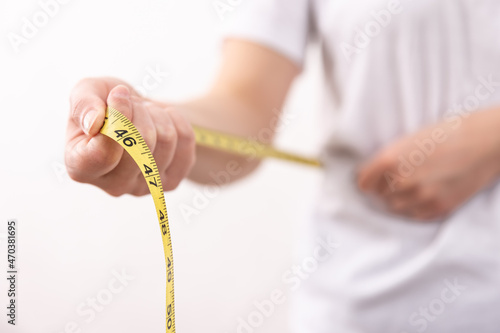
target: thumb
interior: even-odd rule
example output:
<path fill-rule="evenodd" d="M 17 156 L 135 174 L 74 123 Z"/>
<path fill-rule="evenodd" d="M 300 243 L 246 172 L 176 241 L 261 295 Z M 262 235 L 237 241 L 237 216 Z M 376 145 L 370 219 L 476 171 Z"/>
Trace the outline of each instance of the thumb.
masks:
<path fill-rule="evenodd" d="M 107 105 L 117 110 L 121 113 L 127 118 L 131 121 L 133 121 L 133 110 L 131 98 L 131 92 L 129 88 L 123 85 L 118 85 L 111 90 L 108 96 L 107 101 Z"/>
<path fill-rule="evenodd" d="M 74 130 L 76 131 L 80 130 L 91 137 L 97 134 L 104 120 L 106 106 L 105 101 L 107 94 L 107 88 L 105 83 L 97 79 L 83 79 L 73 89 L 70 98 L 70 114 L 72 121 L 68 124 L 70 125 L 74 124 Z"/>

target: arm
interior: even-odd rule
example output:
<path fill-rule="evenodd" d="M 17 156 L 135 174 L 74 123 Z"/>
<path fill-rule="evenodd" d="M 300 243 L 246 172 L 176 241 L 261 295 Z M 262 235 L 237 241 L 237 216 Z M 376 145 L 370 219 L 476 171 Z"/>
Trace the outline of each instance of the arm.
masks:
<path fill-rule="evenodd" d="M 293 80 L 299 71 L 298 67 L 289 60 L 270 50 L 258 45 L 239 41 L 232 41 L 225 46 L 225 58 L 220 72 L 208 94 L 196 100 L 180 105 L 179 109 L 187 116 L 191 123 L 245 137 L 260 137 L 264 139 L 272 139 L 258 133 L 264 129 L 271 129 L 274 133 L 276 122 L 276 110 L 281 110 L 286 95 Z M 258 160 L 250 161 L 246 158 L 223 153 L 202 147 L 197 147 L 197 161 L 188 177 L 195 181 L 205 183 L 209 182 L 208 171 L 224 170 L 230 161 L 236 161 L 243 171 L 235 179 L 247 174 L 257 166 Z"/>
<path fill-rule="evenodd" d="M 111 106 L 119 110 L 136 125 L 152 152 L 162 173 L 166 190 L 172 190 L 188 175 L 194 181 L 207 183 L 211 181 L 210 173 L 226 169 L 229 162 L 234 160 L 240 170 L 230 181 L 240 178 L 249 173 L 257 166 L 258 162 L 202 147 L 195 147 L 191 123 L 242 136 L 257 136 L 264 127 L 273 131 L 277 121 L 272 121 L 276 115 L 274 110 L 281 108 L 290 85 L 299 71 L 298 66 L 278 53 L 253 43 L 237 40 L 228 40 L 225 45 L 223 65 L 210 91 L 198 99 L 175 105 L 168 104 L 143 98 L 124 82 L 111 78 L 85 79 L 75 86 L 70 98 L 71 110 L 68 122 L 65 160 L 69 175 L 77 181 L 94 184 L 112 195 L 131 194 L 142 195 L 147 193 L 147 188 L 131 158 L 117 145 L 99 132 L 103 123 L 106 106 Z M 271 137 L 264 139 L 270 141 Z"/>

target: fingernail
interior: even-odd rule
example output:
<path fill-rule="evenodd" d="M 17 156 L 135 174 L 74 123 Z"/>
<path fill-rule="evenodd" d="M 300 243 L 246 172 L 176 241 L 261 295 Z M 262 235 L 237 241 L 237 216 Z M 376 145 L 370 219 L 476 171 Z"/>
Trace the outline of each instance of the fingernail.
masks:
<path fill-rule="evenodd" d="M 120 88 L 113 91 L 113 94 L 112 92 L 113 97 L 127 99 L 130 97 L 130 93 L 129 89 L 128 89 L 124 87 L 120 87 Z"/>
<path fill-rule="evenodd" d="M 95 110 L 89 110 L 85 115 L 82 122 L 82 127 L 84 132 L 88 135 L 91 128 L 95 121 L 97 117 L 97 111 Z"/>

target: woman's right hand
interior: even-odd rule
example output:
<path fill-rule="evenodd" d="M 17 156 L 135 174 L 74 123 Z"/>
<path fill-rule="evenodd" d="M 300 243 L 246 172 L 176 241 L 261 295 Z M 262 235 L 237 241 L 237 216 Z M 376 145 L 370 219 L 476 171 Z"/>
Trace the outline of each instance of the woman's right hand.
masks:
<path fill-rule="evenodd" d="M 115 108 L 132 121 L 143 137 L 154 156 L 165 191 L 173 190 L 188 174 L 195 162 L 195 140 L 194 133 L 188 120 L 171 106 L 144 98 L 138 94 L 126 83 L 114 78 L 87 78 L 79 82 L 73 89 L 70 99 L 70 112 L 67 127 L 65 158 L 66 167 L 71 178 L 77 181 L 96 185 L 111 195 L 118 196 L 123 194 L 144 195 L 148 193 L 148 188 L 139 169 L 133 160 L 120 145 L 99 132 L 103 124 L 107 106 Z"/>

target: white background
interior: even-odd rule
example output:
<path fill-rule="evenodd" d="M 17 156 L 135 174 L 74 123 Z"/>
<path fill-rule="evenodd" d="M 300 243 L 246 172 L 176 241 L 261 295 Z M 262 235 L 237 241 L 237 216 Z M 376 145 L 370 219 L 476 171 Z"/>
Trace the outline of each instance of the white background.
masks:
<path fill-rule="evenodd" d="M 158 68 L 170 74 L 148 95 L 169 100 L 183 100 L 197 95 L 208 87 L 217 69 L 220 50 L 219 31 L 225 23 L 214 9 L 212 0 L 165 0 L 121 1 L 73 0 L 61 6 L 56 14 L 15 52 L 8 38 L 9 33 L 21 34 L 24 18 L 31 20 L 41 10 L 38 1 L 0 1 L 0 99 L 1 103 L 0 216 L 0 234 L 5 234 L 7 218 L 17 218 L 19 223 L 19 243 L 18 326 L 6 325 L 5 239 L 0 238 L 0 257 L 0 332 L 62 333 L 69 322 L 76 322 L 81 332 L 164 332 L 164 262 L 161 240 L 151 198 L 120 197 L 112 198 L 97 188 L 71 181 L 62 170 L 65 128 L 68 112 L 68 96 L 73 85 L 81 78 L 91 76 L 117 76 L 139 87 L 148 73 L 148 68 Z M 185 181 L 176 191 L 166 195 L 175 253 L 177 332 L 236 332 L 238 317 L 245 318 L 255 309 L 253 302 L 268 298 L 273 289 L 281 289 L 291 296 L 282 279 L 283 273 L 301 258 L 293 257 L 293 246 L 321 175 L 319 171 L 276 161 L 266 161 L 256 173 L 244 180 L 225 188 L 193 217 L 187 218 L 181 214 L 180 205 L 192 205 L 197 192 L 205 189 Z M 277 146 L 311 155 L 319 153 L 314 128 L 318 110 L 317 95 L 320 82 L 316 56 L 313 50 L 303 75 L 294 87 L 285 109 L 289 120 L 278 138 Z M 75 311 L 80 304 L 102 292 L 113 278 L 113 271 L 123 271 L 135 277 L 89 324 Z M 275 310 L 255 332 L 286 332 L 288 301 Z M 239 6 L 225 16 L 237 15 Z"/>

